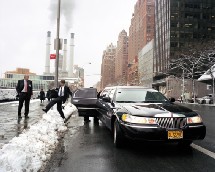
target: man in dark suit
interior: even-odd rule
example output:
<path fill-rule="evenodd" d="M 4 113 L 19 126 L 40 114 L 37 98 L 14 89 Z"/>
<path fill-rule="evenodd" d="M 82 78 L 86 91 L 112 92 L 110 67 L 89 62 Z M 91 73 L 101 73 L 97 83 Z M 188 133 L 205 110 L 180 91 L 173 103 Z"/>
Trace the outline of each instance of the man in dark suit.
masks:
<path fill-rule="evenodd" d="M 50 101 L 50 103 L 45 107 L 47 108 L 42 109 L 43 111 L 47 113 L 53 105 L 57 103 L 57 109 L 63 119 L 65 120 L 65 118 L 64 114 L 62 110 L 62 103 L 65 103 L 67 99 L 69 96 L 70 94 L 72 97 L 72 93 L 69 88 L 69 86 L 68 88 L 65 84 L 65 80 L 61 80 L 60 82 L 60 86 L 58 92 L 58 97 Z"/>
<path fill-rule="evenodd" d="M 29 111 L 29 105 L 32 94 L 33 96 L 33 91 L 32 82 L 33 81 L 29 80 L 29 75 L 24 75 L 24 79 L 20 80 L 18 80 L 18 83 L 16 87 L 16 90 L 18 94 L 19 98 L 18 114 L 18 118 L 22 118 L 21 115 L 21 111 L 23 106 L 24 100 L 25 102 L 25 114 L 24 112 L 25 118 L 30 118 L 28 117 Z"/>

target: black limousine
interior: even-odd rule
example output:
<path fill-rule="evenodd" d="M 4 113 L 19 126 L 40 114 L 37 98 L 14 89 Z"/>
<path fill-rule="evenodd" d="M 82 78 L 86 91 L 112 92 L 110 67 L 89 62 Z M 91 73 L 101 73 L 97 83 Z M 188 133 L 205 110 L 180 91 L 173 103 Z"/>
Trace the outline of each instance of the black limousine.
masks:
<path fill-rule="evenodd" d="M 125 138 L 135 139 L 139 140 L 156 141 L 173 141 L 178 143 L 182 146 L 189 146 L 193 140 L 200 140 L 204 139 L 206 132 L 206 127 L 203 123 L 202 119 L 200 115 L 194 111 L 190 109 L 174 103 L 174 99 L 169 100 L 162 94 L 156 90 L 137 86 L 118 86 L 114 87 L 108 87 L 103 90 L 100 95 L 98 99 L 97 104 L 98 118 L 113 132 L 114 138 L 114 143 L 117 148 L 123 146 Z"/>

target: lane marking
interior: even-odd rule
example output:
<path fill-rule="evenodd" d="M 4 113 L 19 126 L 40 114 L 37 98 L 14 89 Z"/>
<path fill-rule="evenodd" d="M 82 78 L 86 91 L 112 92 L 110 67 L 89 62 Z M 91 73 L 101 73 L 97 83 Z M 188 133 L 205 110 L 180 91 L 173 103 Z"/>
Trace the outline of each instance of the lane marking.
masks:
<path fill-rule="evenodd" d="M 200 146 L 196 145 L 192 143 L 191 146 L 193 148 L 211 157 L 211 158 L 215 159 L 215 153 L 208 150 Z"/>

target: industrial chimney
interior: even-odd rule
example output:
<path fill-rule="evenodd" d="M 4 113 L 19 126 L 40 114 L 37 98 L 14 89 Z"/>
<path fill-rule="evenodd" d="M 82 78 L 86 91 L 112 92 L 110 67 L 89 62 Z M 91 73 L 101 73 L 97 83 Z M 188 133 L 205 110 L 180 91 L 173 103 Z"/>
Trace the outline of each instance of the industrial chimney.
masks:
<path fill-rule="evenodd" d="M 62 71 L 62 72 L 66 72 L 66 66 L 67 62 L 66 64 L 67 58 L 67 39 L 64 39 L 64 46 L 63 53 L 64 51 L 63 58 Z"/>
<path fill-rule="evenodd" d="M 70 48 L 70 56 L 68 66 L 68 77 L 73 77 L 73 73 L 74 63 L 74 33 L 71 33 Z"/>
<path fill-rule="evenodd" d="M 46 48 L 46 54 L 45 69 L 45 74 L 50 74 L 50 53 L 51 39 L 51 33 L 49 30 L 47 33 Z"/>

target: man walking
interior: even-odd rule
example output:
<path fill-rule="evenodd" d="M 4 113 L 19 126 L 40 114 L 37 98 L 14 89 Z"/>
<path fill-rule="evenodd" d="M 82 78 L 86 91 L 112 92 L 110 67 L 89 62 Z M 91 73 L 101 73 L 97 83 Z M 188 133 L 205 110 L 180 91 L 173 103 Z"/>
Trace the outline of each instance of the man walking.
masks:
<path fill-rule="evenodd" d="M 20 80 L 18 80 L 18 83 L 16 87 L 16 90 L 18 94 L 19 98 L 18 114 L 18 118 L 22 119 L 21 115 L 21 111 L 23 106 L 24 101 L 25 103 L 25 114 L 24 112 L 25 118 L 29 118 L 28 113 L 29 115 L 29 105 L 32 94 L 33 96 L 33 91 L 32 82 L 33 81 L 29 80 L 29 75 L 24 75 L 24 79 Z"/>
<path fill-rule="evenodd" d="M 50 101 L 50 103 L 45 107 L 47 108 L 41 109 L 46 113 L 47 113 L 53 105 L 57 103 L 57 109 L 63 119 L 65 119 L 64 112 L 63 114 L 62 107 L 62 103 L 65 103 L 67 99 L 69 96 L 70 94 L 72 97 L 72 93 L 69 88 L 69 86 L 68 88 L 65 84 L 65 80 L 61 80 L 60 83 L 60 87 L 58 91 L 58 97 Z"/>

